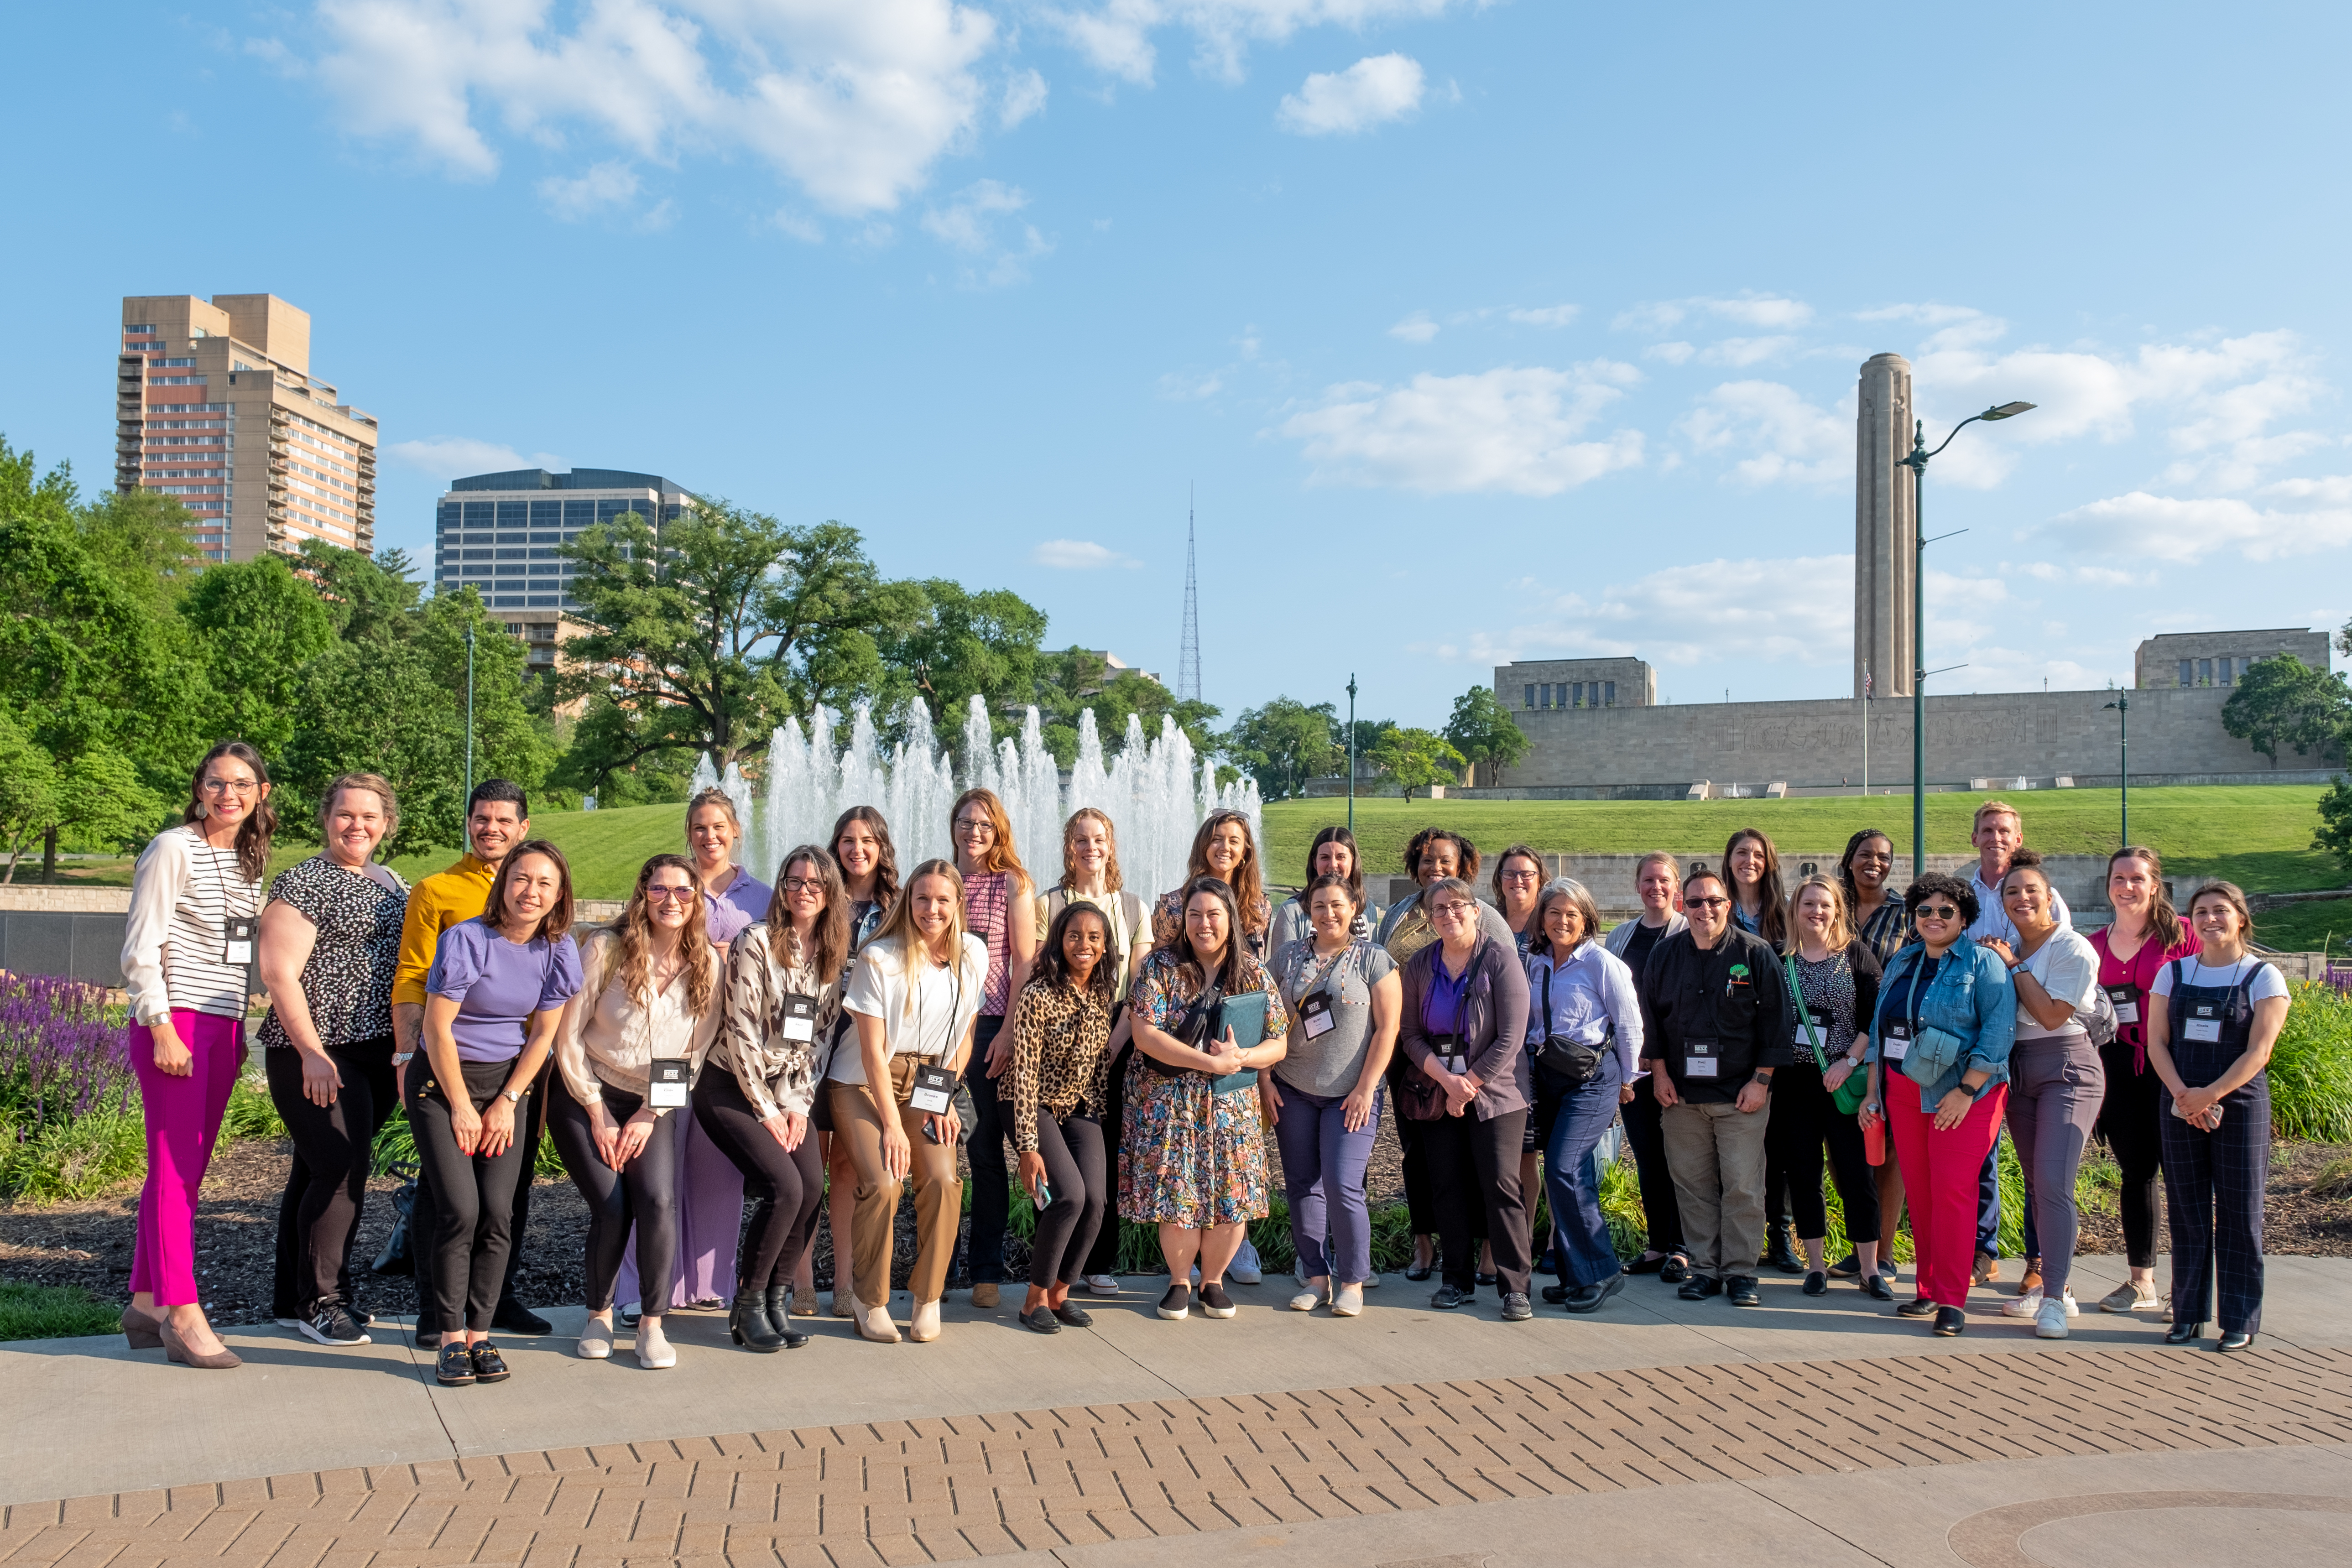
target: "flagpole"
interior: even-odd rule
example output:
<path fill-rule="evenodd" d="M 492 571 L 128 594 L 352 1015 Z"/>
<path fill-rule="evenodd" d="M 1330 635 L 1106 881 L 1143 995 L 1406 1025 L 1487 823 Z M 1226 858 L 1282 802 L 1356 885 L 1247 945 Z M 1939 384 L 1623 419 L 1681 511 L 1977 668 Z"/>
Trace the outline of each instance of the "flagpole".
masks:
<path fill-rule="evenodd" d="M 1865 799 L 1868 795 L 1869 765 L 1868 706 L 1871 696 L 1871 678 L 1868 665 L 1865 661 L 1864 687 L 1862 697 L 1862 794 Z"/>

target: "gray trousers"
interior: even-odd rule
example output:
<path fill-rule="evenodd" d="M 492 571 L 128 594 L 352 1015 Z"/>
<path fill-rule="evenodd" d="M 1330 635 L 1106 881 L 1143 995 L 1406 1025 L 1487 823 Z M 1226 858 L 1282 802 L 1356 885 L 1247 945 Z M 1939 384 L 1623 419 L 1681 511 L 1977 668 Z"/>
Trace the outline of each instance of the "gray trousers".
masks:
<path fill-rule="evenodd" d="M 1680 1103 L 1662 1109 L 1660 1121 L 1666 1163 L 1673 1176 L 1686 1253 L 1695 1274 L 1723 1278 L 1755 1275 L 1765 1233 L 1766 1132 L 1771 1106 L 1750 1113 L 1742 1113 L 1731 1103 Z"/>
<path fill-rule="evenodd" d="M 2045 1298 L 2058 1299 L 2066 1289 L 2080 1225 L 2074 1187 L 2080 1164 L 2104 1101 L 2105 1079 L 2101 1057 L 2084 1032 L 2073 1031 L 2062 1036 L 2018 1041 L 2010 1058 L 2011 1088 L 2005 1116 L 2022 1171 L 2040 1250 Z"/>

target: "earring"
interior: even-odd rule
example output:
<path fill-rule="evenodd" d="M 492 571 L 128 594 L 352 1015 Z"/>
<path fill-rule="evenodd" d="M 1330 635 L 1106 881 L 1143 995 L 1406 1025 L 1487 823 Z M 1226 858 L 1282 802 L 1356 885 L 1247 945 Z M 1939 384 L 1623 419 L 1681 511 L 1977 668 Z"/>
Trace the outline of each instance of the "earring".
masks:
<path fill-rule="evenodd" d="M 196 818 L 201 821 L 210 815 L 210 807 L 206 803 L 200 801 L 194 804 L 194 812 Z"/>

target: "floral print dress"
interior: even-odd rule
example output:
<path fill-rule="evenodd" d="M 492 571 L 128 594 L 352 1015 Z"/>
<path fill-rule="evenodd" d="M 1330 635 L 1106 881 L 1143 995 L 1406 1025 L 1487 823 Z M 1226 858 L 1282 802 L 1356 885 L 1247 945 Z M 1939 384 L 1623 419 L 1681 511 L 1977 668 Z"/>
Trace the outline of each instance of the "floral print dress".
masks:
<path fill-rule="evenodd" d="M 1138 1048 L 1127 1070 L 1118 1168 L 1118 1213 L 1125 1219 L 1198 1229 L 1262 1218 L 1269 1213 L 1269 1187 L 1258 1095 L 1245 1089 L 1216 1094 L 1208 1075 L 1193 1070 L 1164 1075 Z M 1171 1032 L 1203 989 L 1201 976 L 1172 950 L 1161 948 L 1146 958 L 1129 1001 L 1139 1019 Z M 1287 1011 L 1263 964 L 1246 953 L 1240 958 L 1240 986 L 1267 994 L 1265 1040 L 1276 1039 L 1288 1031 Z"/>

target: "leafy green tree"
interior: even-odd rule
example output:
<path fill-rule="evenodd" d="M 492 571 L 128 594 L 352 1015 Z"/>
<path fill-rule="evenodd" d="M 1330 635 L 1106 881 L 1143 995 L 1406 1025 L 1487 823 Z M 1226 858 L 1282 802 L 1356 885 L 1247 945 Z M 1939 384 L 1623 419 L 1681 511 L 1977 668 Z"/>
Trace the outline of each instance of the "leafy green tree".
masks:
<path fill-rule="evenodd" d="M 2344 676 L 2312 668 L 2292 655 L 2283 654 L 2255 662 L 2241 678 L 2222 710 L 2223 728 L 2231 736 L 2242 739 L 2277 765 L 2279 745 L 2291 745 L 2298 755 L 2342 753 L 2347 724 L 2352 724 L 2352 696 Z"/>
<path fill-rule="evenodd" d="M 879 687 L 885 671 L 877 639 L 912 627 L 923 609 L 919 587 L 882 581 L 855 529 L 835 522 L 797 529 L 720 500 L 705 500 L 664 526 L 658 538 L 635 513 L 590 528 L 561 551 L 577 563 L 574 617 L 590 629 L 567 646 L 568 666 L 557 678 L 561 700 L 586 702 L 566 772 L 590 787 L 648 757 L 699 752 L 719 765 L 754 753 L 782 718 L 805 713 L 820 700 L 840 706 Z"/>
<path fill-rule="evenodd" d="M 1012 727 L 1003 710 L 1033 700 L 1041 646 L 1048 624 L 1045 615 L 1009 590 L 968 591 L 953 581 L 935 578 L 919 583 L 922 604 L 915 617 L 903 626 L 887 629 L 877 641 L 878 655 L 888 671 L 882 694 L 886 706 L 899 689 L 921 695 L 931 714 L 942 745 L 960 745 L 970 698 L 981 695 L 991 715 L 992 731 Z"/>
<path fill-rule="evenodd" d="M 1081 712 L 1092 709 L 1105 749 L 1117 751 L 1130 714 L 1139 719 L 1147 737 L 1158 737 L 1163 716 L 1172 718 L 1198 753 L 1210 753 L 1220 746 L 1213 727 L 1222 710 L 1203 701 L 1179 699 L 1168 687 L 1134 668 L 1110 669 L 1100 656 L 1092 651 L 1075 647 L 1039 657 L 1034 699 L 1040 710 L 1045 742 L 1062 765 L 1068 766 L 1076 758 Z"/>
<path fill-rule="evenodd" d="M 2343 775 L 2337 775 L 2320 798 L 2317 807 L 2320 824 L 2311 847 L 2331 851 L 2347 871 L 2352 871 L 2352 786 Z"/>
<path fill-rule="evenodd" d="M 395 549 L 373 556 L 315 540 L 305 540 L 301 547 L 299 573 L 313 584 L 336 635 L 347 641 L 363 642 L 406 635 L 406 618 L 417 608 L 423 584 L 409 574 L 413 565 L 404 552 Z"/>
<path fill-rule="evenodd" d="M 58 785 L 58 825 L 73 833 L 79 842 L 121 848 L 141 845 L 161 828 L 170 804 L 146 787 L 134 765 L 122 753 L 100 745 L 85 750 L 62 767 Z"/>
<path fill-rule="evenodd" d="M 1230 758 L 1255 778 L 1265 798 L 1281 799 L 1302 792 L 1307 779 L 1345 770 L 1346 755 L 1333 703 L 1308 706 L 1288 697 L 1277 697 L 1258 709 L 1244 709 L 1223 736 L 1223 750 Z"/>
<path fill-rule="evenodd" d="M 56 825 L 60 810 L 58 771 L 53 760 L 11 716 L 0 710 L 0 840 L 5 840 L 9 862 L 0 883 L 12 882 L 24 850 Z"/>
<path fill-rule="evenodd" d="M 1455 700 L 1444 735 L 1474 767 L 1484 767 L 1488 784 L 1500 784 L 1502 769 L 1517 763 L 1528 749 L 1529 741 L 1488 686 L 1476 685 Z"/>
<path fill-rule="evenodd" d="M 205 665 L 216 676 L 205 716 L 206 731 L 217 738 L 242 738 L 273 757 L 292 737 L 295 700 L 305 665 L 336 642 L 335 626 L 315 585 L 298 577 L 284 557 L 269 553 L 244 563 L 215 565 L 201 574 L 184 594 L 182 614 L 197 637 Z"/>
<path fill-rule="evenodd" d="M 1465 763 L 1462 754 L 1443 736 L 1423 729 L 1400 729 L 1391 725 L 1366 756 L 1378 771 L 1397 780 L 1409 802 L 1415 789 L 1427 787 L 1451 776 Z"/>
<path fill-rule="evenodd" d="M 79 531 L 89 558 L 157 616 L 166 616 L 204 566 L 203 558 L 191 541 L 188 527 L 194 516 L 175 499 L 143 489 L 128 493 L 108 491 L 79 510 Z"/>

